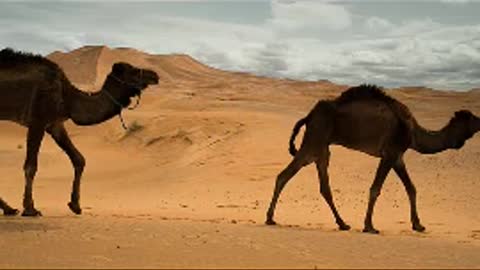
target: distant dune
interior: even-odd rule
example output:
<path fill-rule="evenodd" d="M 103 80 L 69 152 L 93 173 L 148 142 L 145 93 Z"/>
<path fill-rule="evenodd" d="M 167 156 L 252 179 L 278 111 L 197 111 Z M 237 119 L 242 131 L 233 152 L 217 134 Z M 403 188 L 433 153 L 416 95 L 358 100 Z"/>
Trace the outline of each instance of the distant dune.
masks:
<path fill-rule="evenodd" d="M 448 151 L 435 155 L 421 155 L 412 151 L 406 153 L 406 162 L 417 189 L 419 213 L 428 232 L 415 234 L 410 228 L 408 199 L 402 185 L 393 173 L 389 175 L 375 210 L 374 221 L 381 234 L 377 236 L 361 234 L 369 190 L 378 162 L 375 158 L 337 146 L 331 146 L 332 156 L 329 169 L 334 199 L 342 215 L 353 228 L 348 232 L 339 232 L 326 203 L 320 195 L 316 171 L 312 165 L 296 175 L 283 192 L 276 211 L 277 228 L 263 225 L 276 176 L 291 159 L 288 153 L 288 140 L 295 122 L 306 114 L 319 99 L 336 97 L 349 86 L 332 84 L 328 80 L 309 82 L 261 77 L 246 73 L 224 71 L 210 67 L 187 55 L 155 55 L 128 48 L 114 49 L 102 46 L 87 46 L 66 53 L 54 52 L 47 57 L 60 65 L 74 84 L 90 92 L 100 88 L 113 63 L 122 61 L 157 71 L 161 84 L 146 90 L 137 110 L 123 112 L 127 124 L 139 127 L 136 131 L 125 133 L 117 117 L 98 126 L 79 127 L 68 121 L 67 126 L 74 142 L 88 161 L 82 184 L 83 216 L 73 216 L 66 206 L 70 193 L 72 170 L 68 159 L 47 136 L 41 148 L 39 170 L 35 183 L 35 203 L 45 216 L 36 219 L 0 217 L 0 268 L 106 267 L 137 268 L 337 268 L 480 268 L 480 136 L 474 137 L 459 151 Z M 440 91 L 418 87 L 403 87 L 386 91 L 407 105 L 420 123 L 429 129 L 441 129 L 458 109 L 468 109 L 480 116 L 479 89 L 466 92 Z M 12 123 L 1 122 L 0 144 L 1 196 L 16 207 L 21 207 L 24 180 L 22 170 L 25 148 L 25 130 Z"/>

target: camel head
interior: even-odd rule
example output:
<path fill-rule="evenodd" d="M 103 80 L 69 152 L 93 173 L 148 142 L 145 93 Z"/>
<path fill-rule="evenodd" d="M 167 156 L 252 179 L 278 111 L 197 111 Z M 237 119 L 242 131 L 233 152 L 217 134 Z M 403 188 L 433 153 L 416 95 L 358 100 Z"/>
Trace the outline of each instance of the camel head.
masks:
<path fill-rule="evenodd" d="M 147 69 L 143 69 L 135 67 L 127 63 L 123 62 L 116 62 L 112 67 L 111 75 L 120 82 L 127 86 L 128 86 L 128 97 L 131 97 L 140 95 L 142 91 L 150 85 L 158 84 L 159 80 L 159 76 L 154 71 Z"/>
<path fill-rule="evenodd" d="M 476 132 L 480 131 L 480 118 L 475 115 L 469 110 L 462 110 L 455 112 L 454 117 L 450 121 L 449 125 L 450 129 L 450 135 L 452 147 L 453 148 L 457 149 L 462 147 L 467 139 L 471 138 Z"/>

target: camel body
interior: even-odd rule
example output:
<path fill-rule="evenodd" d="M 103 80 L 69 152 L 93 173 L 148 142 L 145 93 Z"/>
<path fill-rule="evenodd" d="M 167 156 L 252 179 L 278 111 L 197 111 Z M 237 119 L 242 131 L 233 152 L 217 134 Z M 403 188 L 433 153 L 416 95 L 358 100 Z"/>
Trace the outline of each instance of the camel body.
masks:
<path fill-rule="evenodd" d="M 50 123 L 60 120 L 67 120 L 68 118 L 63 98 L 62 88 L 58 86 L 58 81 L 63 81 L 63 73 L 49 76 L 49 70 L 48 66 L 34 65 L 21 65 L 14 70 L 5 67 L 0 69 L 0 93 L 2 100 L 0 104 L 0 120 L 6 120 L 15 122 L 24 126 L 27 126 L 33 122 L 36 117 L 41 116 L 45 122 Z"/>
<path fill-rule="evenodd" d="M 81 214 L 80 200 L 80 181 L 85 164 L 85 159 L 72 143 L 63 124 L 68 119 L 79 125 L 94 125 L 105 121 L 119 114 L 123 108 L 129 105 L 132 97 L 140 95 L 142 91 L 150 85 L 157 84 L 159 79 L 157 74 L 151 70 L 137 68 L 127 63 L 115 63 L 101 90 L 91 94 L 77 89 L 68 79 L 64 73 L 56 64 L 41 56 L 18 52 L 8 48 L 0 51 L 0 120 L 15 122 L 28 128 L 27 137 L 26 157 L 24 165 L 25 179 L 25 186 L 22 216 L 38 216 L 42 213 L 35 208 L 32 194 L 33 182 L 37 169 L 38 152 L 45 133 L 49 134 L 57 144 L 69 157 L 74 168 L 74 178 L 72 187 L 71 200 L 68 205 L 74 213 Z M 0 198 L 0 207 L 6 215 L 16 215 L 18 211 L 7 204 L 4 200 Z"/>
<path fill-rule="evenodd" d="M 266 224 L 271 225 L 276 224 L 273 217 L 278 198 L 286 183 L 303 167 L 313 162 L 316 163 L 320 185 L 320 192 L 330 207 L 338 225 L 341 230 L 347 230 L 351 228 L 343 221 L 335 206 L 329 183 L 329 176 L 327 171 L 330 157 L 329 145 L 336 144 L 381 158 L 374 181 L 370 189 L 370 195 L 365 222 L 364 232 L 379 233 L 373 226 L 372 217 L 375 203 L 379 195 L 385 179 L 391 169 L 395 171 L 406 189 L 410 203 L 412 228 L 417 231 L 424 231 L 425 227 L 421 225 L 416 206 L 416 189 L 409 176 L 402 156 L 409 148 L 424 154 L 433 154 L 449 149 L 460 149 L 467 140 L 480 130 L 480 119 L 469 111 L 465 110 L 457 111 L 445 127 L 437 131 L 431 131 L 421 127 L 405 105 L 385 94 L 384 90 L 372 85 L 361 85 L 349 89 L 333 100 L 320 100 L 305 118 L 300 119 L 295 125 L 290 141 L 289 150 L 294 158 L 290 163 L 277 177 L 273 195 L 267 214 Z M 295 146 L 295 137 L 305 124 L 305 132 L 299 151 Z"/>
<path fill-rule="evenodd" d="M 329 140 L 332 144 L 341 145 L 348 148 L 366 153 L 379 158 L 385 154 L 381 152 L 386 148 L 384 146 L 392 140 L 398 141 L 409 139 L 408 133 L 403 124 L 394 114 L 386 103 L 376 100 L 368 100 L 362 104 L 354 102 L 340 106 L 336 109 Z M 315 125 L 316 121 L 313 118 L 310 125 Z M 359 111 L 363 112 L 358 115 Z M 364 127 L 369 126 L 369 128 Z"/>

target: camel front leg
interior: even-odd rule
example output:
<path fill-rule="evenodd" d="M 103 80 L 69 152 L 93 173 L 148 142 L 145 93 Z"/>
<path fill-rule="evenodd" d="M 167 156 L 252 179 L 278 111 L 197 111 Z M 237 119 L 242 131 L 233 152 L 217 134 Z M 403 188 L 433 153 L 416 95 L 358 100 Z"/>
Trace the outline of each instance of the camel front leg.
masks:
<path fill-rule="evenodd" d="M 38 154 L 44 134 L 45 130 L 43 126 L 32 126 L 28 128 L 27 137 L 27 150 L 26 157 L 24 165 L 25 181 L 25 188 L 23 201 L 23 205 L 24 209 L 21 216 L 41 216 L 41 212 L 35 209 L 32 191 L 33 182 L 37 169 Z"/>
<path fill-rule="evenodd" d="M 372 220 L 373 213 L 375 204 L 377 199 L 381 192 L 381 189 L 386 178 L 393 165 L 392 159 L 382 158 L 376 173 L 375 179 L 370 189 L 370 194 L 367 211 L 364 223 L 364 227 L 363 232 L 377 234 L 380 232 L 374 228 Z"/>
<path fill-rule="evenodd" d="M 80 201 L 80 187 L 81 179 L 85 165 L 85 160 L 83 156 L 72 143 L 64 126 L 63 123 L 57 123 L 48 128 L 47 131 L 52 137 L 60 148 L 67 154 L 71 161 L 74 168 L 74 178 L 72 186 L 71 201 L 67 204 L 73 213 L 77 214 L 81 214 L 82 212 L 79 201 Z"/>

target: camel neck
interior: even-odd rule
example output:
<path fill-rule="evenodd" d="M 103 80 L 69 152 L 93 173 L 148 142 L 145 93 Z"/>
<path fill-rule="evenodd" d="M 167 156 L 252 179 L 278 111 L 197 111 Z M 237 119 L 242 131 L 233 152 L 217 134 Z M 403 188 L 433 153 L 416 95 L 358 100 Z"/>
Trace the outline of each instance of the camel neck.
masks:
<path fill-rule="evenodd" d="M 112 79 L 107 79 L 101 90 L 95 93 L 90 94 L 80 90 L 72 86 L 73 88 L 71 92 L 70 107 L 70 117 L 77 125 L 95 125 L 110 119 L 119 114 L 122 108 L 128 104 L 122 106 L 126 99 L 121 96 L 121 92 L 119 88 Z"/>
<path fill-rule="evenodd" d="M 413 149 L 423 154 L 432 154 L 436 153 L 452 148 L 452 143 L 450 139 L 449 132 L 449 125 L 446 126 L 440 130 L 436 131 L 428 130 L 421 126 L 417 123 L 415 123 L 412 146 Z"/>

